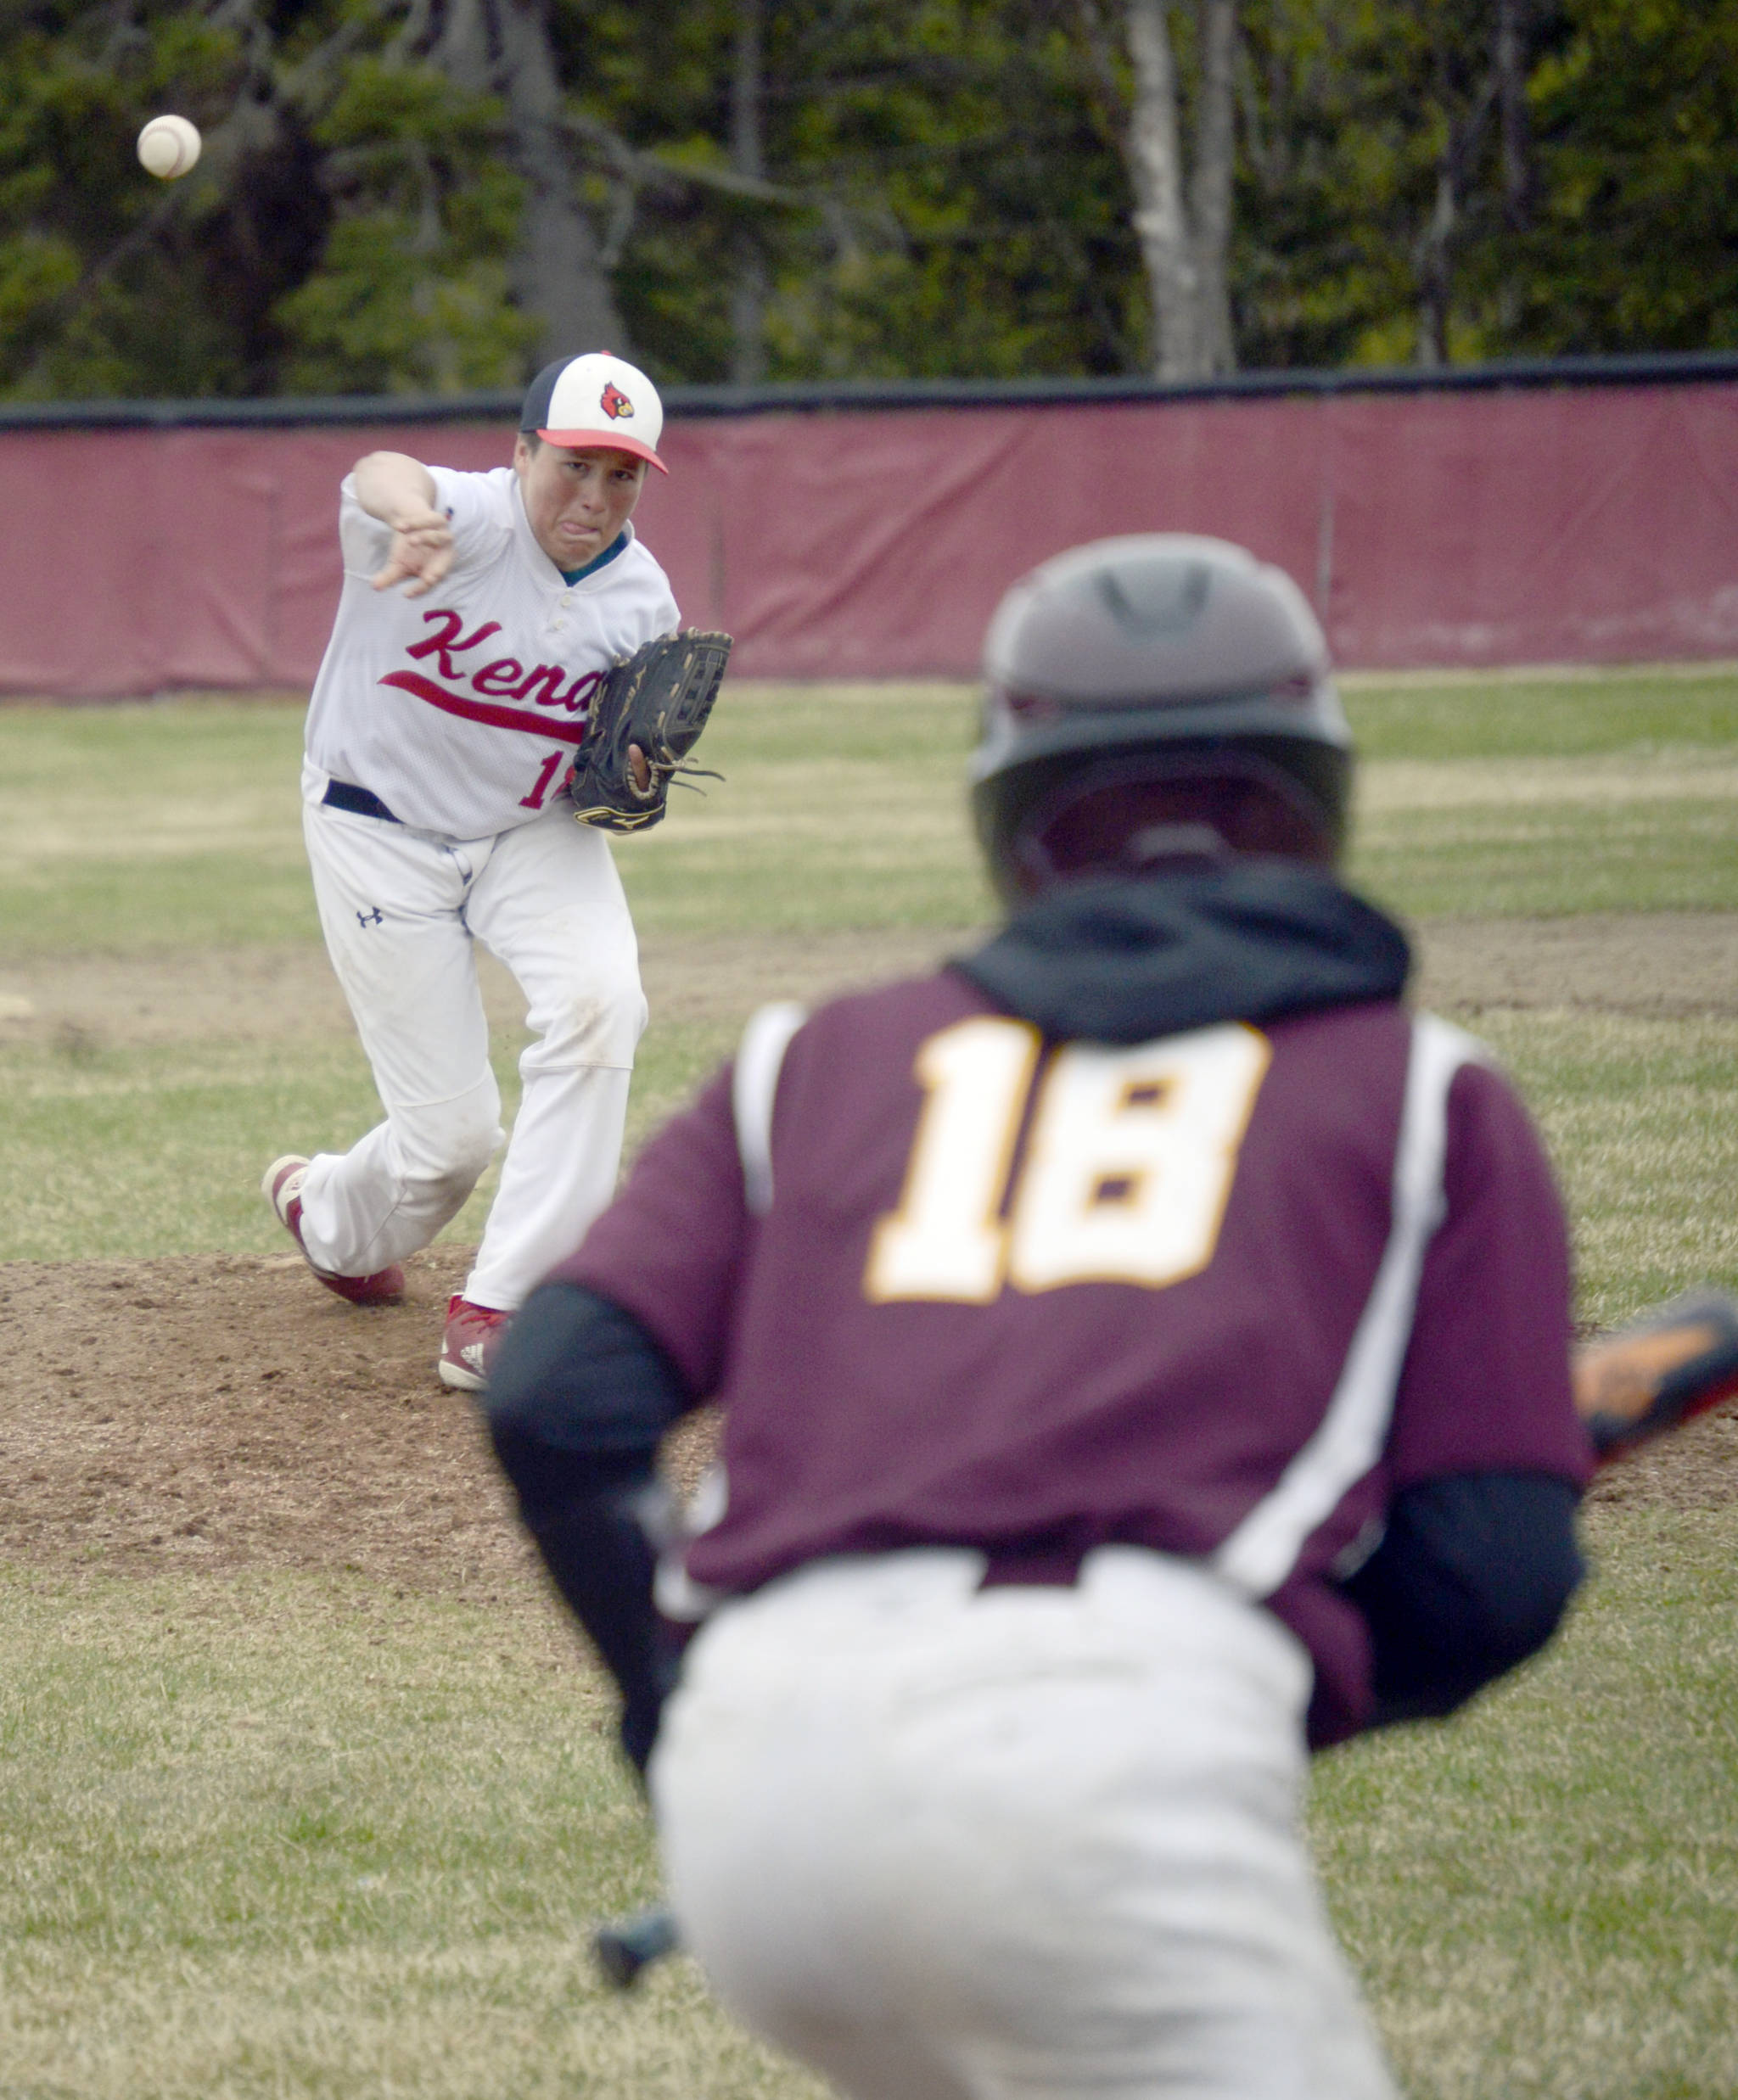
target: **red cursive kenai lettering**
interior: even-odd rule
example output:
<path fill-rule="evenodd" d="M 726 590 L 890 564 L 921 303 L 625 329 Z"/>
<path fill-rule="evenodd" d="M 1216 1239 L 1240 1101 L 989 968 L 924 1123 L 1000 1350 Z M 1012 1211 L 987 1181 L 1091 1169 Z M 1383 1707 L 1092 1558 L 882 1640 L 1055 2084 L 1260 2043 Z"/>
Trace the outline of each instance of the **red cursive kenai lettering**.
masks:
<path fill-rule="evenodd" d="M 530 672 L 514 691 L 514 697 L 540 707 L 563 708 L 569 713 L 581 713 L 603 680 L 603 671 L 592 671 L 576 676 L 564 692 L 561 689 L 568 674 L 563 667 L 539 664 Z M 482 673 L 475 681 L 480 686 Z"/>
<path fill-rule="evenodd" d="M 569 678 L 567 667 L 539 664 L 527 672 L 517 658 L 502 658 L 485 663 L 468 677 L 475 692 L 491 697 L 528 702 L 533 706 L 582 717 L 605 675 L 597 669 Z M 435 658 L 441 676 L 450 680 L 466 681 L 467 671 L 453 661 L 456 655 L 473 650 L 502 629 L 500 621 L 488 621 L 468 636 L 463 635 L 463 619 L 456 611 L 442 608 L 424 613 L 424 621 L 440 623 L 440 630 L 406 647 L 411 658 Z M 384 680 L 438 705 L 431 682 L 412 673 L 391 674 Z M 508 725 L 504 710 L 473 712 L 473 718 Z M 449 711 L 465 713 L 467 708 L 460 704 Z"/>
<path fill-rule="evenodd" d="M 408 647 L 406 653 L 413 658 L 437 655 L 441 676 L 455 680 L 465 676 L 463 669 L 454 667 L 451 654 L 472 649 L 501 630 L 500 621 L 488 621 L 470 636 L 459 639 L 463 623 L 463 616 L 450 608 L 426 611 L 423 620 L 446 622 L 445 631 L 426 637 L 421 641 Z"/>
<path fill-rule="evenodd" d="M 521 680 L 524 675 L 523 666 L 515 659 L 504 658 L 485 665 L 472 675 L 471 683 L 478 692 L 491 695 L 516 697 L 522 697 Z"/>

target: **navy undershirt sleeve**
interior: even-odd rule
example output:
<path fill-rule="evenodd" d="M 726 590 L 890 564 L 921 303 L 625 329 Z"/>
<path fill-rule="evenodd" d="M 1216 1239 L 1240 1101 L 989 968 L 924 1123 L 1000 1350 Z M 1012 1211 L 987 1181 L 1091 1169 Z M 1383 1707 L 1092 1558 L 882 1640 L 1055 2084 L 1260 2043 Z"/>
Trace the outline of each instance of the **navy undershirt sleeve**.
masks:
<path fill-rule="evenodd" d="M 539 1286 L 510 1322 L 490 1368 L 485 1405 L 496 1453 L 517 1492 L 521 1515 L 559 1591 L 588 1633 L 622 1693 L 621 1739 L 626 1754 L 642 1773 L 656 1736 L 662 1703 L 674 1683 L 677 1655 L 653 1602 L 660 1491 L 654 1474 L 658 1445 L 667 1429 L 694 1404 L 668 1360 L 631 1314 L 574 1283 L 554 1281 Z"/>
<path fill-rule="evenodd" d="M 1343 1588 L 1362 1610 L 1372 1635 L 1376 1706 L 1370 1725 L 1445 1716 L 1542 1648 L 1551 1637 L 1585 1571 L 1574 1532 L 1579 1488 L 1560 1476 L 1539 1473 L 1483 1472 L 1431 1479 L 1401 1491 L 1393 1499 L 1382 1543 Z"/>

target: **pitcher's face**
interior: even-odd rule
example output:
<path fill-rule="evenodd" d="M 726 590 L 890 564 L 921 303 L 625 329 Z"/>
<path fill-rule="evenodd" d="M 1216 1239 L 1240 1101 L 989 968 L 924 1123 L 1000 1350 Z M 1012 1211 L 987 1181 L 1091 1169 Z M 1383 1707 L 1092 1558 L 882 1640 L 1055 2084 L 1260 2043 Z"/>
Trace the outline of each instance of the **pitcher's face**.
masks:
<path fill-rule="evenodd" d="M 529 522 L 540 547 L 558 568 L 568 572 L 583 567 L 611 545 L 636 507 L 647 472 L 646 462 L 625 452 L 606 447 L 565 447 L 535 442 L 521 434 L 516 443 L 513 462 Z"/>

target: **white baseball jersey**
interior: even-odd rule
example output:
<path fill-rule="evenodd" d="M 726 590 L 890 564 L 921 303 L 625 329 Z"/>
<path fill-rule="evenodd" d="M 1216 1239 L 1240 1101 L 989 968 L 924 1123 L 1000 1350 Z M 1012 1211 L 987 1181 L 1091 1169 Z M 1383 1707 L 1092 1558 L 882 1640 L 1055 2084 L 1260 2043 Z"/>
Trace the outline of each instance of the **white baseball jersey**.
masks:
<path fill-rule="evenodd" d="M 439 505 L 451 517 L 455 544 L 453 567 L 431 593 L 411 598 L 401 585 L 377 594 L 369 581 L 385 560 L 392 531 L 360 507 L 350 477 L 343 482 L 339 531 L 345 573 L 339 612 L 310 703 L 304 793 L 317 802 L 333 778 L 373 792 L 404 823 L 461 839 L 492 836 L 535 820 L 557 791 L 582 736 L 590 698 L 613 660 L 679 624 L 679 613 L 664 572 L 625 526 L 629 544 L 600 568 L 570 585 L 538 545 L 525 514 L 515 473 L 506 467 L 479 473 L 432 467 Z"/>

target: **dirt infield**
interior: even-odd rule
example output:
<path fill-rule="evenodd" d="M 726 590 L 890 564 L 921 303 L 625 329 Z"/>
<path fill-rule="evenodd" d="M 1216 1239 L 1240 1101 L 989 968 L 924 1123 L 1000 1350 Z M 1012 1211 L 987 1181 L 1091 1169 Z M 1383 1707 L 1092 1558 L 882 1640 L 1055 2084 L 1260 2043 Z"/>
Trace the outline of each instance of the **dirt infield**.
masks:
<path fill-rule="evenodd" d="M 0 1388 L 0 1558 L 42 1566 L 221 1571 L 248 1566 L 350 1570 L 392 1583 L 508 1599 L 524 1593 L 530 1567 L 468 1401 L 439 1387 L 432 1369 L 446 1298 L 467 1271 L 468 1250 L 441 1246 L 412 1262 L 405 1305 L 358 1312 L 319 1289 L 294 1254 L 0 1266 L 8 1365 Z M 1422 930 L 1421 996 L 1453 1011 L 1510 1006 L 1584 1006 L 1664 1015 L 1738 1011 L 1738 920 L 1724 914 L 1435 923 Z M 33 965 L 0 977 L 1 1027 L 25 1032 L 93 1029 L 117 1042 L 266 1035 L 350 1024 L 318 952 Z M 889 932 L 872 936 L 648 944 L 646 970 L 655 1011 L 673 1020 L 727 1019 L 775 994 L 814 998 L 838 984 L 891 976 L 961 949 L 971 935 Z M 1721 1504 L 1738 1498 L 1738 1414 L 1705 1423 L 1602 1480 L 1595 1495 L 1630 1503 Z M 501 1019 L 516 1018 L 512 985 L 493 972 L 489 1002 Z M 692 1470 L 693 1439 L 679 1462 Z"/>
<path fill-rule="evenodd" d="M 1417 929 L 1417 994 L 1423 1004 L 1461 1012 L 1501 1006 L 1583 1008 L 1660 1016 L 1738 1012 L 1738 914 L 1663 913 L 1544 918 L 1436 920 Z M 322 950 L 313 948 L 200 950 L 155 956 L 38 960 L 0 967 L 0 1040 L 76 1033 L 86 1042 L 246 1041 L 350 1031 L 350 1022 Z M 642 944 L 643 971 L 655 1019 L 679 1022 L 739 1018 L 760 1000 L 785 996 L 812 1000 L 844 986 L 891 978 L 967 949 L 983 936 L 974 930 L 889 929 L 869 932 L 651 939 Z M 481 957 L 485 1000 L 496 1025 L 516 1027 L 522 1012 L 512 979 L 487 956 Z"/>
<path fill-rule="evenodd" d="M 409 1263 L 407 1300 L 397 1308 L 353 1309 L 318 1287 L 296 1255 L 0 1266 L 0 1302 L 9 1365 L 0 1433 L 0 1560 L 130 1574 L 176 1569 L 216 1574 L 247 1567 L 350 1571 L 406 1588 L 450 1590 L 499 1602 L 525 1595 L 534 1574 L 470 1401 L 439 1386 L 433 1367 L 446 1298 L 468 1267 L 468 1251 L 442 1246 Z M 1614 1470 L 1594 1491 L 1601 1498 L 1686 1506 L 1738 1500 L 1738 1414 L 1695 1425 L 1671 1445 Z M 692 1474 L 694 1437 L 679 1470 Z"/>
<path fill-rule="evenodd" d="M 0 1263 L 0 1316 L 11 1344 L 0 1425 L 0 1561 L 128 1574 L 176 1570 L 218 1573 L 249 1567 L 350 1571 L 406 1588 L 451 1590 L 497 1601 L 521 1593 L 535 1565 L 522 1543 L 473 1402 L 440 1386 L 433 1369 L 447 1297 L 468 1268 L 471 1250 L 442 1246 L 408 1262 L 406 1296 L 399 1307 L 355 1309 L 319 1287 L 296 1254 L 64 1263 Z M 678 1479 L 695 1477 L 710 1427 L 701 1419 L 671 1453 Z"/>
<path fill-rule="evenodd" d="M 249 1566 L 350 1569 L 397 1584 L 502 1595 L 522 1593 L 530 1567 L 470 1403 L 438 1385 L 433 1369 L 446 1299 L 469 1269 L 472 1249 L 441 1246 L 409 1262 L 405 1303 L 360 1312 L 322 1290 L 287 1245 L 285 1253 L 63 1263 L 0 1263 L 0 1311 L 9 1345 L 0 1380 L 0 1560 L 136 1573 L 165 1567 L 215 1572 Z M 322 950 L 272 948 L 124 958 L 90 957 L 0 967 L 0 1039 L 99 1046 L 283 1040 L 350 1033 L 351 1024 Z M 742 1017 L 757 1001 L 794 988 L 805 998 L 922 966 L 973 937 L 899 933 L 669 944 L 644 957 L 648 992 L 661 1018 L 679 1022 Z M 483 955 L 484 992 L 493 1026 L 511 1032 L 524 1013 L 511 978 Z M 704 1425 L 673 1454 L 679 1476 L 698 1470 Z"/>
<path fill-rule="evenodd" d="M 520 1565 L 517 1542 L 471 1404 L 437 1384 L 433 1368 L 446 1294 L 464 1274 L 464 1252 L 442 1248 L 414 1262 L 404 1305 L 359 1311 L 321 1289 L 297 1255 L 0 1266 L 0 1308 L 12 1345 L 0 1453 L 0 1557 L 38 1565 L 70 1562 L 129 1572 L 177 1565 L 350 1568 L 408 1585 L 500 1586 Z"/>

